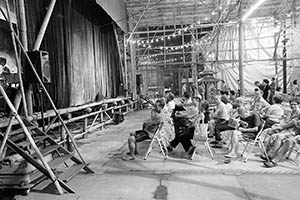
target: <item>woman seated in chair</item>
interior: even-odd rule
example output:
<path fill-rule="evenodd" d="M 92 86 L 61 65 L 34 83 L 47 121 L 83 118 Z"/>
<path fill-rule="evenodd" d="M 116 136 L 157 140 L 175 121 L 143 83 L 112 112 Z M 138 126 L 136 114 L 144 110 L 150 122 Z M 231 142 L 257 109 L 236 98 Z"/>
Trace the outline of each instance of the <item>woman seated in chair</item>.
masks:
<path fill-rule="evenodd" d="M 277 95 L 276 94 L 273 98 L 273 100 L 274 104 L 270 106 L 266 109 L 266 111 L 263 117 L 263 118 L 266 122 L 264 129 L 270 128 L 271 127 L 275 124 L 279 123 L 282 118 L 284 114 L 284 110 L 281 104 L 283 102 L 283 98 L 281 96 Z"/>
<path fill-rule="evenodd" d="M 185 111 L 176 112 L 175 115 L 175 126 L 179 126 L 180 127 L 175 127 L 175 138 L 171 141 L 169 146 L 168 147 L 168 151 L 171 152 L 176 148 L 179 143 L 181 143 L 186 153 L 187 151 L 188 155 L 189 158 L 192 154 L 195 148 L 192 144 L 191 140 L 193 137 L 194 132 L 195 128 L 195 121 L 199 113 L 200 98 L 197 96 L 192 98 L 193 103 L 188 106 L 185 106 Z"/>
<path fill-rule="evenodd" d="M 142 130 L 135 131 L 134 133 L 130 133 L 130 135 L 128 139 L 128 146 L 129 150 L 128 155 L 129 156 L 121 158 L 124 160 L 133 160 L 135 159 L 135 155 L 138 154 L 137 149 L 137 142 L 139 142 L 143 141 L 147 139 L 151 139 L 155 133 L 158 128 L 160 123 L 165 121 L 165 114 L 163 111 L 163 109 L 165 105 L 164 100 L 160 99 L 155 101 L 155 106 L 152 113 L 151 114 L 151 118 L 145 121 L 143 124 Z"/>

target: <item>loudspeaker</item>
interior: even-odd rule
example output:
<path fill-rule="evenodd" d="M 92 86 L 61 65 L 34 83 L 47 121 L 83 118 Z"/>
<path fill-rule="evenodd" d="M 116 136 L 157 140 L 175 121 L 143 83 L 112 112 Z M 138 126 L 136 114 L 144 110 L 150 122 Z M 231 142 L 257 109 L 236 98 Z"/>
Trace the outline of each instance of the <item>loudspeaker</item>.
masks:
<path fill-rule="evenodd" d="M 43 83 L 50 83 L 51 81 L 51 74 L 49 62 L 49 55 L 47 51 L 29 51 L 31 52 L 27 52 L 29 57 L 35 68 L 37 72 Z M 28 62 L 27 62 L 24 72 L 25 80 L 29 82 L 37 82 L 37 79 L 34 74 Z"/>
<path fill-rule="evenodd" d="M 136 74 L 136 83 L 137 85 L 141 85 L 143 82 L 142 74 Z"/>

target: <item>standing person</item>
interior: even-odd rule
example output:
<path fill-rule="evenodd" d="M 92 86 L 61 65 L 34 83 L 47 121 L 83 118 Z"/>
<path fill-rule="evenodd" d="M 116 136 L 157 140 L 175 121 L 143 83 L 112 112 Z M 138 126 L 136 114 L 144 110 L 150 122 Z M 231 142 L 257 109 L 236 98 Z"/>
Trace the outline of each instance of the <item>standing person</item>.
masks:
<path fill-rule="evenodd" d="M 297 80 L 293 80 L 292 84 L 290 86 L 290 94 L 291 96 L 295 96 L 299 95 L 299 90 L 300 92 L 298 85 Z"/>
<path fill-rule="evenodd" d="M 263 90 L 263 86 L 259 81 L 255 81 L 254 84 L 254 85 L 260 89 L 261 90 Z"/>
<path fill-rule="evenodd" d="M 277 88 L 276 86 L 275 95 L 282 95 L 283 93 L 282 94 L 282 89 L 279 85 Z"/>
<path fill-rule="evenodd" d="M 262 89 L 263 93 L 263 97 L 267 102 L 271 104 L 271 98 L 270 100 L 271 94 L 271 88 L 269 84 L 269 80 L 265 79 L 263 81 L 263 91 Z"/>
<path fill-rule="evenodd" d="M 276 84 L 275 79 L 276 78 L 272 77 L 270 85 L 271 89 L 271 98 L 270 96 L 271 101 L 270 104 L 273 104 L 273 98 L 275 94 L 276 88 Z"/>
<path fill-rule="evenodd" d="M 193 97 L 192 100 L 193 103 L 189 104 L 189 106 L 185 106 L 185 111 L 176 112 L 175 115 L 176 118 L 181 124 L 179 128 L 180 130 L 175 134 L 175 138 L 171 141 L 169 146 L 168 147 L 168 151 L 171 152 L 177 147 L 179 143 L 181 143 L 186 153 L 187 151 L 189 159 L 194 150 L 194 146 L 192 145 L 191 140 L 193 138 L 195 127 L 195 121 L 199 113 L 200 98 L 198 97 Z"/>
<path fill-rule="evenodd" d="M 182 86 L 181 95 L 183 96 L 187 91 L 187 85 L 184 83 Z"/>
<path fill-rule="evenodd" d="M 271 105 L 262 97 L 262 91 L 258 88 L 256 88 L 255 91 L 255 95 L 252 105 L 250 107 L 250 111 L 254 111 L 260 114 L 264 114 L 265 110 Z"/>
<path fill-rule="evenodd" d="M 221 92 L 222 91 L 226 91 L 227 89 L 227 88 L 226 84 L 224 80 L 220 80 L 218 83 L 217 87 L 219 87 L 217 89 Z"/>

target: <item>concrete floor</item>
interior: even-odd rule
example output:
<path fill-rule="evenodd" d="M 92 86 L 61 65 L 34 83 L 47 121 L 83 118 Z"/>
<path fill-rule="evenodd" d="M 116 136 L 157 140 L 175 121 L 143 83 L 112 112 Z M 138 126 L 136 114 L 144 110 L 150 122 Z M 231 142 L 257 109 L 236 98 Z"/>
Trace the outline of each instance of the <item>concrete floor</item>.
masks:
<path fill-rule="evenodd" d="M 86 174 L 83 172 L 79 174 L 67 184 L 77 192 L 74 194 L 66 194 L 61 196 L 46 193 L 42 191 L 33 191 L 27 196 L 17 196 L 16 200 L 59 200 L 63 199 L 70 200 L 142 200 L 159 199 L 180 200 L 187 199 L 191 200 L 206 199 L 212 200 L 217 199 L 231 200 L 246 199 L 256 200 L 260 199 L 273 200 L 288 199 L 286 200 L 300 199 L 300 167 L 289 161 L 282 162 L 279 166 L 271 169 L 263 168 L 261 160 L 252 155 L 247 163 L 243 163 L 241 159 L 234 161 L 229 164 L 224 164 L 224 158 L 225 150 L 215 150 L 215 155 L 216 159 L 212 160 L 204 148 L 200 148 L 194 160 L 186 160 L 181 146 L 176 149 L 176 153 L 165 161 L 159 151 L 156 147 L 145 162 L 140 155 L 135 161 L 124 161 L 120 158 L 127 152 L 126 142 L 129 132 L 140 128 L 143 121 L 150 116 L 149 109 L 129 114 L 124 122 L 118 125 L 109 125 L 103 130 L 96 131 L 87 138 L 79 141 L 80 149 L 86 161 L 91 163 L 90 166 L 95 172 L 95 174 Z M 144 142 L 139 145 L 139 153 L 143 156 L 149 142 Z"/>

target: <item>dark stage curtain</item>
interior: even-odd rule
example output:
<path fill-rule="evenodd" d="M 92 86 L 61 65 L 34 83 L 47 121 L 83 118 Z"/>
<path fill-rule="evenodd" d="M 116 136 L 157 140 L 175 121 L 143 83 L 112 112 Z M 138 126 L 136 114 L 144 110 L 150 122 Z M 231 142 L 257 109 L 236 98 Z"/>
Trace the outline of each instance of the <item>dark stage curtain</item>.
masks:
<path fill-rule="evenodd" d="M 103 98 L 111 98 L 116 97 L 120 94 L 119 87 L 122 81 L 122 71 L 118 54 L 116 37 L 115 37 L 111 18 L 105 12 L 101 7 L 91 0 L 59 0 L 56 4 L 42 44 L 41 49 L 49 52 L 49 56 L 51 68 L 51 76 L 52 82 L 47 86 L 53 99 L 58 107 L 65 107 L 84 104 L 90 102 Z M 29 45 L 29 49 L 33 48 L 34 43 L 48 6 L 50 0 L 26 0 L 27 25 Z"/>

